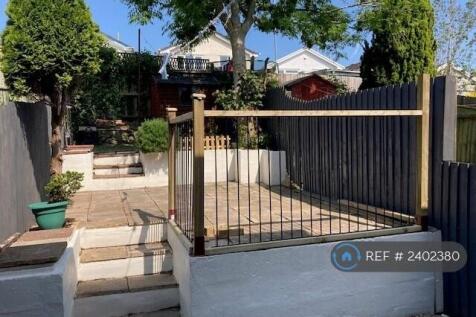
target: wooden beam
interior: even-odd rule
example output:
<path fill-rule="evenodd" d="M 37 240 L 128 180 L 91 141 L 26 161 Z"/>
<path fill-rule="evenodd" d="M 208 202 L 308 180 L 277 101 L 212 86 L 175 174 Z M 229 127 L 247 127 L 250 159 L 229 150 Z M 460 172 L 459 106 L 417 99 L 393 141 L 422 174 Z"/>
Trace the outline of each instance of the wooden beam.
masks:
<path fill-rule="evenodd" d="M 169 121 L 172 124 L 176 124 L 181 123 L 183 122 L 192 120 L 193 116 L 193 113 L 191 112 L 187 112 L 189 113 L 186 113 L 176 117 Z"/>
<path fill-rule="evenodd" d="M 206 110 L 204 113 L 205 117 L 380 117 L 384 116 L 389 117 L 412 116 L 422 116 L 422 110 L 246 110 L 242 111 L 238 110 Z"/>
<path fill-rule="evenodd" d="M 417 108 L 422 111 L 422 116 L 417 119 L 417 168 L 416 213 L 416 221 L 418 225 L 421 225 L 423 230 L 427 230 L 428 226 L 428 211 L 429 189 L 429 155 L 430 133 L 430 76 L 427 74 L 423 74 L 418 78 L 417 85 Z"/>
<path fill-rule="evenodd" d="M 194 225 L 194 255 L 197 256 L 205 255 L 204 224 L 204 103 L 205 95 L 196 93 L 192 95 L 193 101 L 193 189 L 192 206 Z"/>
<path fill-rule="evenodd" d="M 444 109 L 443 136 L 443 154 L 442 160 L 449 161 L 456 161 L 457 145 L 457 121 L 458 117 L 457 94 L 457 84 L 455 76 L 448 75 L 445 79 L 445 89 L 444 96 L 445 94 Z"/>
<path fill-rule="evenodd" d="M 169 130 L 168 149 L 168 220 L 174 220 L 176 211 L 175 204 L 175 150 L 175 125 L 170 123 L 176 116 L 177 108 L 166 108 L 167 112 L 169 125 L 168 126 Z"/>

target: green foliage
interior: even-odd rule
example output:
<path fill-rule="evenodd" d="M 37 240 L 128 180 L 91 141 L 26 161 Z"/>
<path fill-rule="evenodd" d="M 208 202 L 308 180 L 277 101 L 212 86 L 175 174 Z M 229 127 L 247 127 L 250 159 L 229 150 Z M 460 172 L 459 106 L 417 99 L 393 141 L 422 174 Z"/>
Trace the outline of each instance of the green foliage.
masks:
<path fill-rule="evenodd" d="M 343 81 L 336 77 L 334 73 L 330 73 L 330 74 L 326 76 L 326 79 L 336 86 L 336 95 L 345 94 L 349 92 L 349 88 L 348 87 Z"/>
<path fill-rule="evenodd" d="M 121 70 L 122 62 L 115 50 L 111 48 L 103 47 L 100 51 L 100 69 L 98 73 L 87 76 L 81 83 L 80 89 L 74 101 L 72 113 L 72 122 L 75 126 L 84 125 L 94 125 L 96 119 L 115 119 L 119 113 L 121 102 L 121 94 L 125 85 L 125 81 L 121 74 Z"/>
<path fill-rule="evenodd" d="M 460 68 L 466 71 L 471 71 L 474 61 L 473 59 L 475 51 L 476 37 L 476 0 L 459 1 L 457 0 L 432 0 L 435 13 L 435 36 L 437 44 L 437 54 L 436 58 L 438 66 L 443 66 L 440 73 L 445 75 L 451 73 L 456 68 Z"/>
<path fill-rule="evenodd" d="M 349 31 L 350 16 L 345 10 L 340 10 L 329 0 L 296 0 L 292 1 L 284 0 L 271 1 L 267 0 L 258 0 L 254 1 L 237 1 L 239 5 L 231 10 L 232 18 L 221 20 L 227 33 L 231 36 L 231 30 L 247 33 L 253 24 L 260 30 L 267 33 L 278 32 L 289 37 L 299 38 L 303 44 L 309 47 L 317 45 L 322 49 L 329 49 L 334 50 L 341 47 L 345 43 L 353 42 L 355 38 Z M 147 23 L 154 19 L 165 19 L 163 12 L 167 12 L 171 18 L 165 29 L 174 37 L 177 42 L 191 40 L 231 1 L 225 0 L 204 0 L 200 1 L 178 0 L 123 0 L 129 7 L 131 20 L 140 23 Z"/>
<path fill-rule="evenodd" d="M 9 0 L 6 12 L 8 19 L 7 25 L 2 36 L 3 46 L 2 71 L 4 72 L 6 82 L 13 94 L 17 96 L 47 96 L 52 97 L 66 90 L 73 90 L 81 78 L 99 70 L 98 52 L 103 41 L 98 28 L 92 21 L 90 13 L 83 0 Z"/>
<path fill-rule="evenodd" d="M 141 93 L 148 90 L 153 79 L 153 75 L 157 74 L 160 69 L 160 65 L 157 56 L 152 55 L 150 52 L 141 52 L 143 53 L 125 54 L 121 60 L 121 75 L 126 85 L 126 89 L 130 91 L 139 89 L 136 86 L 139 80 L 139 70 L 140 72 L 140 79 Z"/>
<path fill-rule="evenodd" d="M 162 119 L 145 120 L 138 129 L 135 135 L 136 140 L 138 148 L 144 153 L 157 152 L 163 152 L 167 151 L 168 147 L 168 125 L 166 121 Z"/>
<path fill-rule="evenodd" d="M 263 99 L 267 90 L 276 87 L 278 83 L 274 77 L 269 77 L 269 74 L 259 74 L 248 71 L 241 76 L 238 86 L 234 89 L 225 89 L 214 93 L 216 104 L 227 110 L 254 110 L 263 106 Z M 248 120 L 242 119 L 238 119 L 235 123 L 235 128 L 238 135 L 238 148 L 248 148 L 253 149 L 259 146 L 263 147 L 268 143 L 268 137 L 260 128 L 257 121 L 253 119 Z"/>
<path fill-rule="evenodd" d="M 433 35 L 433 28 L 434 20 L 432 7 L 429 0 L 382 0 L 377 2 L 375 7 L 361 14 L 359 22 L 359 29 L 372 32 L 372 38 L 370 43 L 366 41 L 364 47 L 364 52 L 361 59 L 361 75 L 363 79 L 362 89 L 414 81 L 417 76 L 423 73 L 435 74 L 434 62 L 436 45 Z"/>
<path fill-rule="evenodd" d="M 97 119 L 118 119 L 126 106 L 126 102 L 123 97 L 124 92 L 138 91 L 139 70 L 141 80 L 140 84 L 143 104 L 147 104 L 147 92 L 153 79 L 153 75 L 159 72 L 159 63 L 156 56 L 146 52 L 143 53 L 120 55 L 113 48 L 103 47 L 100 51 L 100 69 L 98 73 L 88 76 L 81 84 L 79 93 L 75 99 L 72 117 L 73 129 L 76 130 L 77 126 L 84 125 L 94 125 Z"/>
<path fill-rule="evenodd" d="M 346 44 L 353 43 L 358 38 L 348 30 L 351 23 L 351 17 L 345 10 L 341 10 L 333 4 L 333 1 L 320 0 L 274 1 L 259 1 L 256 25 L 258 29 L 264 32 L 269 33 L 277 31 L 288 37 L 299 38 L 305 46 L 310 47 L 317 45 L 320 49 L 333 51 L 340 56 L 339 51 Z"/>
<path fill-rule="evenodd" d="M 245 110 L 256 109 L 263 106 L 263 99 L 267 89 L 272 87 L 275 83 L 274 81 L 267 82 L 265 76 L 248 71 L 242 75 L 237 88 L 221 90 L 214 93 L 216 103 L 226 110 Z"/>
<path fill-rule="evenodd" d="M 76 172 L 68 171 L 65 173 L 53 175 L 44 189 L 48 197 L 48 202 L 57 202 L 69 200 L 69 198 L 81 188 L 81 182 L 83 181 L 84 177 L 83 173 Z"/>
<path fill-rule="evenodd" d="M 241 119 L 239 119 L 234 122 L 235 127 L 233 128 L 237 129 L 238 135 L 238 147 L 241 149 L 252 149 L 265 148 L 269 145 L 270 141 L 269 135 L 259 126 L 257 120 L 251 118 L 249 121 Z M 259 133 L 257 132 L 259 129 Z"/>

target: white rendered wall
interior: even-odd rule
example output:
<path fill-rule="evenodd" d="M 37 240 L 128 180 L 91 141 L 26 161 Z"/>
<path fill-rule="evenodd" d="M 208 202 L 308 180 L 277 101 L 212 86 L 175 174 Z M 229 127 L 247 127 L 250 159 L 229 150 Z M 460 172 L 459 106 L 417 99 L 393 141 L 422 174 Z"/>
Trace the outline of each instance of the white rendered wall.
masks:
<path fill-rule="evenodd" d="M 310 317 L 327 316 L 331 317 L 342 316 L 366 317 L 371 316 L 402 317 L 420 313 L 431 313 L 442 308 L 442 275 L 437 273 L 347 273 L 336 270 L 330 262 L 330 253 L 336 243 L 316 244 L 213 256 L 191 258 L 189 263 L 182 257 L 175 265 L 190 266 L 185 268 L 186 273 L 179 279 L 181 286 L 180 291 L 191 301 L 181 302 L 182 316 L 226 317 L 231 316 L 260 316 L 287 317 L 291 316 Z M 367 239 L 377 241 L 440 241 L 440 232 L 421 232 Z M 187 276 L 190 284 L 185 286 Z M 175 245 L 171 244 L 173 249 L 175 255 Z"/>
<path fill-rule="evenodd" d="M 207 59 L 211 62 L 220 62 L 223 57 L 228 57 L 231 61 L 232 57 L 232 50 L 231 45 L 228 41 L 227 43 L 221 40 L 213 33 L 211 36 L 201 41 L 190 49 L 182 49 L 173 51 L 173 56 L 188 56 L 199 57 L 205 59 Z M 247 61 L 247 68 L 250 68 L 250 61 L 252 56 L 249 52 L 245 52 L 245 56 Z"/>
<path fill-rule="evenodd" d="M 284 182 L 287 176 L 286 169 L 286 156 L 284 151 L 280 151 L 281 155 L 281 174 L 279 170 L 279 151 L 257 150 L 250 150 L 242 149 L 237 151 L 233 151 L 234 154 L 233 167 L 235 175 L 239 176 L 239 182 L 243 184 L 252 183 L 263 183 L 266 185 L 270 185 L 274 186 Z M 238 182 L 238 177 L 234 180 Z M 268 152 L 269 153 L 269 159 L 268 160 Z"/>
<path fill-rule="evenodd" d="M 73 301 L 76 290 L 77 280 L 77 269 L 79 261 L 79 251 L 80 253 L 78 231 L 74 232 L 64 253 L 58 262 L 51 266 L 41 268 L 12 271 L 13 270 L 0 272 L 0 316 L 33 317 L 72 316 Z"/>
<path fill-rule="evenodd" d="M 234 181 L 236 176 L 235 175 L 235 170 L 234 165 L 236 165 L 234 158 L 236 151 L 222 149 L 224 150 L 206 150 L 204 156 L 204 173 L 205 183 L 212 183 L 216 181 L 219 182 L 226 182 L 228 176 L 228 181 Z"/>
<path fill-rule="evenodd" d="M 304 50 L 302 53 L 295 56 L 283 62 L 279 63 L 279 72 L 285 72 L 289 71 L 294 72 L 306 72 L 304 73 L 312 72 L 324 69 L 337 69 L 334 65 L 327 63 L 319 61 L 314 55 Z"/>
<path fill-rule="evenodd" d="M 84 184 L 88 183 L 92 180 L 93 176 L 93 164 L 94 152 L 79 154 L 63 154 L 63 163 L 62 168 L 63 172 L 68 171 L 75 171 L 79 172 L 84 173 Z"/>
<path fill-rule="evenodd" d="M 270 151 L 270 157 L 268 162 L 268 150 L 259 150 L 231 149 L 226 150 L 206 150 L 204 154 L 205 183 L 221 182 L 230 181 L 236 181 L 239 174 L 240 183 L 248 183 L 248 171 L 250 178 L 250 183 L 258 183 L 259 180 L 266 185 L 279 185 L 280 179 L 278 151 Z M 93 153 L 64 155 L 63 171 L 71 170 L 81 172 L 85 174 L 83 185 L 80 191 L 117 190 L 136 188 L 168 186 L 168 156 L 166 151 L 162 153 L 140 153 L 140 161 L 143 166 L 144 176 L 124 178 L 102 179 L 93 179 Z M 178 151 L 176 167 L 178 174 L 176 181 L 177 185 L 190 183 L 192 179 L 191 173 L 189 179 L 181 179 L 180 171 L 187 169 L 192 172 L 192 151 Z M 281 150 L 281 184 L 285 181 L 287 175 L 286 170 L 286 157 L 285 152 Z"/>
<path fill-rule="evenodd" d="M 185 317 L 193 315 L 189 309 L 192 307 L 191 287 L 190 260 L 189 249 L 187 248 L 183 239 L 187 238 L 177 231 L 179 230 L 173 222 L 169 222 L 167 229 L 167 240 L 173 251 L 173 273 L 179 285 L 179 291 L 181 316 Z"/>
<path fill-rule="evenodd" d="M 265 150 L 259 152 L 263 152 L 260 158 L 260 178 L 261 182 L 267 185 L 275 186 L 284 183 L 287 178 L 286 165 L 286 151 L 269 151 Z"/>

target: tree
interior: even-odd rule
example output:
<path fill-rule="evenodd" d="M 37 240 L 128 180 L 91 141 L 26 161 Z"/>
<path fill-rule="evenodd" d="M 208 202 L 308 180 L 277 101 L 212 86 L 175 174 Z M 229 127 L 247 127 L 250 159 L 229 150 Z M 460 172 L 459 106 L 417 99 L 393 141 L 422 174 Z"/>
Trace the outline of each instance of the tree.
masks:
<path fill-rule="evenodd" d="M 99 52 L 100 64 L 100 70 L 96 73 L 87 75 L 82 79 L 73 101 L 72 114 L 72 119 L 73 129 L 75 132 L 80 125 L 94 125 L 97 118 L 106 119 L 116 119 L 119 114 L 122 100 L 122 94 L 126 86 L 124 77 L 121 73 L 121 60 L 119 54 L 112 48 L 106 47 L 102 47 Z"/>
<path fill-rule="evenodd" d="M 303 44 L 309 47 L 316 45 L 322 49 L 336 50 L 355 39 L 348 28 L 351 19 L 349 14 L 333 5 L 331 0 L 218 0 L 203 0 L 199 1 L 181 0 L 123 0 L 129 7 L 132 21 L 146 23 L 155 18 L 163 19 L 166 12 L 172 19 L 165 31 L 169 32 L 177 42 L 186 42 L 196 38 L 205 27 L 205 36 L 210 34 L 214 30 L 210 23 L 226 6 L 230 4 L 230 16 L 220 15 L 220 21 L 228 36 L 232 47 L 232 57 L 234 68 L 234 86 L 236 87 L 241 76 L 246 71 L 245 48 L 245 42 L 247 34 L 253 26 L 264 32 L 279 32 L 286 36 L 300 38 Z"/>
<path fill-rule="evenodd" d="M 412 81 L 422 73 L 435 74 L 434 62 L 436 45 L 433 35 L 433 28 L 434 20 L 432 7 L 429 0 L 379 0 L 373 8 L 364 11 L 359 18 L 358 26 L 360 30 L 366 30 L 372 32 L 370 43 L 365 41 L 363 54 L 361 58 L 361 74 L 363 81 L 360 88 L 363 89 Z"/>
<path fill-rule="evenodd" d="M 156 56 L 146 52 L 130 54 L 119 54 L 112 48 L 103 46 L 99 51 L 100 67 L 99 72 L 83 77 L 73 102 L 72 117 L 73 130 L 76 131 L 79 126 L 84 125 L 94 125 L 97 118 L 106 119 L 116 119 L 123 115 L 123 111 L 127 106 L 126 98 L 130 97 L 124 92 L 137 93 L 141 95 L 140 102 L 138 109 L 139 115 L 145 116 L 147 112 L 148 91 L 153 81 L 153 76 L 158 73 L 160 67 Z M 138 76 L 139 72 L 140 67 L 140 77 Z M 140 86 L 141 91 L 138 90 Z"/>
<path fill-rule="evenodd" d="M 51 121 L 52 133 L 50 141 L 51 152 L 50 173 L 55 174 L 60 173 L 62 168 L 61 139 L 65 114 L 82 78 L 99 70 L 99 64 L 98 53 L 103 40 L 98 28 L 92 21 L 90 12 L 83 0 L 9 0 L 6 12 L 9 21 L 2 36 L 3 42 L 3 48 L 2 69 L 5 75 L 6 82 L 14 96 L 25 96 L 39 100 L 43 100 L 51 105 Z"/>
<path fill-rule="evenodd" d="M 476 42 L 476 0 L 469 0 L 462 4 L 461 1 L 453 0 L 433 0 L 433 4 L 435 12 L 435 25 L 434 30 L 437 46 L 436 62 L 438 66 L 443 66 L 441 70 L 441 74 L 451 74 L 456 67 L 467 71 L 471 71 L 471 64 Z"/>

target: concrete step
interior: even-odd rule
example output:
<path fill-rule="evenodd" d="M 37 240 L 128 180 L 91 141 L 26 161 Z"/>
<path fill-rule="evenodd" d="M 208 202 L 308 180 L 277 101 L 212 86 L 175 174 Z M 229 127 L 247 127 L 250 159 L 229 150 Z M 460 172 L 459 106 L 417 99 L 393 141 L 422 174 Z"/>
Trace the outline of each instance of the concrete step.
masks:
<path fill-rule="evenodd" d="M 175 308 L 170 308 L 152 312 L 134 314 L 130 314 L 126 316 L 120 316 L 123 317 L 180 317 L 180 308 L 178 307 L 173 307 Z"/>
<path fill-rule="evenodd" d="M 135 164 L 140 163 L 139 153 L 135 152 L 125 152 L 123 153 L 109 153 L 95 154 L 94 157 L 94 162 L 93 160 L 94 165 L 114 165 L 131 164 Z"/>
<path fill-rule="evenodd" d="M 94 166 L 94 175 L 113 175 L 136 174 L 144 174 L 144 169 L 142 168 L 142 164 L 138 163 L 140 164 L 124 164 L 115 166 L 113 165 L 98 165 Z M 108 166 L 112 166 L 113 167 L 108 167 Z"/>
<path fill-rule="evenodd" d="M 81 235 L 81 248 L 86 249 L 118 246 L 133 245 L 166 241 L 167 237 L 167 232 L 166 234 L 167 226 L 166 221 L 159 223 L 147 223 L 142 225 L 110 227 L 104 228 L 96 228 L 84 229 L 84 231 Z"/>
<path fill-rule="evenodd" d="M 131 174 L 125 173 L 104 174 L 97 174 L 94 170 L 93 179 L 106 179 L 125 178 L 144 177 L 144 174 L 142 173 L 135 173 Z"/>
<path fill-rule="evenodd" d="M 100 164 L 92 166 L 97 170 L 98 169 L 112 169 L 129 168 L 133 168 L 138 167 L 142 168 L 142 163 L 133 163 L 129 164 L 108 164 L 102 165 Z"/>
<path fill-rule="evenodd" d="M 176 281 L 172 274 L 155 274 L 151 275 L 142 275 L 110 279 L 100 279 L 92 281 L 83 282 L 79 282 L 74 303 L 74 317 L 105 316 L 121 316 L 133 314 L 148 313 L 157 313 L 163 310 L 178 307 L 179 303 L 179 297 L 178 286 Z M 174 316 L 172 315 L 166 315 L 165 314 L 155 316 Z"/>
<path fill-rule="evenodd" d="M 78 279 L 81 281 L 88 281 L 100 279 L 122 278 L 137 275 L 143 275 L 167 272 L 171 272 L 173 268 L 172 250 L 167 242 L 158 242 L 136 245 L 122 246 L 88 249 L 82 250 L 80 258 L 80 263 L 78 273 Z"/>

